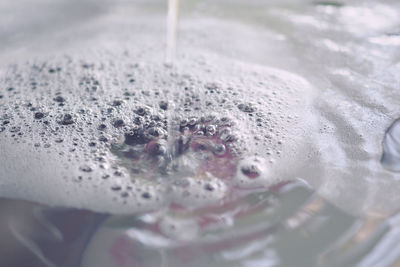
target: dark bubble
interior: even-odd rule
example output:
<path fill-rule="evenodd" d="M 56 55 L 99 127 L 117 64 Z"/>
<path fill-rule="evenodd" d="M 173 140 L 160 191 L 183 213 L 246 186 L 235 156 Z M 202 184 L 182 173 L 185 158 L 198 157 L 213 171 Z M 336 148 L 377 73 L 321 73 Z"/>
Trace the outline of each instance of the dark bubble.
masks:
<path fill-rule="evenodd" d="M 121 127 L 125 125 L 125 122 L 121 119 L 117 119 L 113 121 L 113 126 L 117 128 Z"/>
<path fill-rule="evenodd" d="M 59 103 L 62 103 L 66 101 L 64 97 L 60 96 L 58 96 L 54 98 L 54 102 L 55 101 Z"/>
<path fill-rule="evenodd" d="M 108 138 L 104 136 L 100 136 L 99 139 L 100 142 L 108 142 Z"/>
<path fill-rule="evenodd" d="M 168 102 L 164 101 L 160 101 L 159 103 L 159 107 L 163 110 L 167 110 L 168 108 Z"/>
<path fill-rule="evenodd" d="M 112 174 L 115 176 L 119 177 L 124 176 L 122 172 L 117 170 Z"/>
<path fill-rule="evenodd" d="M 182 127 L 182 128 L 187 126 L 188 122 L 186 119 L 184 119 L 180 121 L 180 127 Z"/>
<path fill-rule="evenodd" d="M 97 144 L 94 142 L 89 142 L 88 146 L 89 145 L 91 147 L 95 147 Z"/>
<path fill-rule="evenodd" d="M 34 118 L 37 119 L 41 119 L 45 117 L 45 114 L 42 112 L 35 112 L 34 114 Z"/>
<path fill-rule="evenodd" d="M 149 142 L 151 140 L 146 134 L 145 136 L 144 129 L 142 128 L 138 129 L 136 129 L 126 134 L 125 135 L 125 143 L 129 145 L 145 144 Z"/>
<path fill-rule="evenodd" d="M 146 107 L 138 107 L 135 112 L 140 116 L 143 116 L 148 114 L 149 113 L 149 109 Z"/>
<path fill-rule="evenodd" d="M 122 187 L 118 185 L 115 185 L 111 187 L 111 190 L 115 191 L 119 191 L 123 188 Z"/>
<path fill-rule="evenodd" d="M 104 124 L 100 124 L 98 127 L 98 130 L 102 130 L 101 131 L 106 129 L 108 127 Z"/>
<path fill-rule="evenodd" d="M 15 133 L 19 132 L 21 129 L 21 127 L 19 126 L 12 126 L 9 130 L 10 132 Z"/>
<path fill-rule="evenodd" d="M 163 129 L 159 127 L 152 127 L 150 128 L 145 132 L 152 137 L 161 138 L 165 135 L 165 133 Z"/>
<path fill-rule="evenodd" d="M 151 198 L 151 194 L 147 192 L 143 192 L 145 193 L 142 193 L 142 196 L 141 194 L 142 198 L 146 199 L 150 199 Z"/>
<path fill-rule="evenodd" d="M 78 169 L 84 172 L 92 172 L 92 168 L 90 166 L 86 165 L 83 165 Z"/>
<path fill-rule="evenodd" d="M 214 191 L 215 188 L 210 184 L 208 182 L 204 187 L 204 189 L 211 192 Z"/>
<path fill-rule="evenodd" d="M 207 136 L 211 136 L 215 135 L 216 131 L 216 126 L 212 125 L 207 125 L 206 128 L 206 134 Z"/>
<path fill-rule="evenodd" d="M 190 119 L 189 117 L 188 124 L 190 126 L 195 126 L 197 124 L 198 120 L 196 117 L 191 117 Z"/>
<path fill-rule="evenodd" d="M 66 113 L 66 114 L 61 115 L 57 117 L 57 123 L 61 124 L 62 125 L 70 125 L 74 123 L 74 122 L 73 118 L 71 114 Z"/>
<path fill-rule="evenodd" d="M 251 113 L 255 111 L 255 109 L 251 104 L 247 103 L 245 104 L 239 104 L 238 106 L 239 110 L 240 110 L 244 112 Z"/>
<path fill-rule="evenodd" d="M 226 149 L 225 145 L 221 144 L 216 145 L 213 149 L 213 153 L 219 156 L 221 156 L 225 154 L 226 150 Z"/>
<path fill-rule="evenodd" d="M 135 117 L 133 121 L 135 124 L 140 125 L 144 123 L 144 121 L 143 117 Z"/>
<path fill-rule="evenodd" d="M 123 101 L 121 100 L 115 100 L 110 104 L 115 107 L 120 106 L 122 105 Z"/>
<path fill-rule="evenodd" d="M 160 121 L 161 120 L 161 116 L 158 114 L 155 114 L 151 115 L 150 119 L 154 121 Z"/>
<path fill-rule="evenodd" d="M 241 172 L 245 175 L 250 178 L 258 178 L 256 177 L 260 176 L 260 171 L 257 165 L 253 164 L 248 164 L 250 165 L 245 165 L 241 167 Z"/>
<path fill-rule="evenodd" d="M 232 126 L 233 123 L 232 122 L 229 118 L 225 117 L 222 117 L 219 122 L 219 126 L 230 126 L 228 127 Z"/>
<path fill-rule="evenodd" d="M 219 134 L 220 139 L 224 142 L 231 142 L 235 140 L 235 136 L 231 134 L 231 130 L 230 132 L 229 128 L 222 128 L 224 129 L 220 130 L 218 134 Z"/>

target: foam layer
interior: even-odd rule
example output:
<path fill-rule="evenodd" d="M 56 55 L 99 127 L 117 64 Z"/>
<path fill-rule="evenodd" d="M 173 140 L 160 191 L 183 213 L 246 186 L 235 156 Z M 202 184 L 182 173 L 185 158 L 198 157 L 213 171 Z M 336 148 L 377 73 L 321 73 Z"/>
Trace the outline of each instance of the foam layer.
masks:
<path fill-rule="evenodd" d="M 306 104 L 312 97 L 312 89 L 303 79 L 282 71 L 254 66 L 212 55 L 206 57 L 194 54 L 171 68 L 156 62 L 150 57 L 147 62 L 135 63 L 135 51 L 119 51 L 115 46 L 112 52 L 108 49 L 88 51 L 84 55 L 76 51 L 67 55 L 39 59 L 5 68 L 1 80 L 5 89 L 1 101 L 1 125 L 0 141 L 2 166 L 0 170 L 1 184 L 0 195 L 37 201 L 48 204 L 92 209 L 98 211 L 122 213 L 159 208 L 171 202 L 184 205 L 194 205 L 211 204 L 224 198 L 239 176 L 241 186 L 251 185 L 267 186 L 277 181 L 280 167 L 273 163 L 286 159 L 286 149 L 295 150 L 299 138 L 292 129 L 302 120 L 302 114 L 307 108 Z M 245 180 L 242 172 L 237 170 L 237 162 L 248 162 L 248 157 L 257 153 L 264 159 L 260 170 L 264 168 L 270 169 L 274 176 L 271 180 L 267 177 Z"/>

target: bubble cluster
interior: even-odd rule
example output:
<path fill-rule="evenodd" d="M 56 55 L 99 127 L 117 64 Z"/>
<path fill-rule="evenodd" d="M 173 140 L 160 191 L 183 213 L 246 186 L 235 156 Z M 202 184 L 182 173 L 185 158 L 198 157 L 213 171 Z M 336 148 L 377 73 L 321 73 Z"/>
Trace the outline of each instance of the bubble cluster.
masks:
<path fill-rule="evenodd" d="M 270 166 L 284 154 L 285 144 L 292 142 L 287 138 L 296 134 L 286 126 L 296 122 L 297 114 L 289 111 L 302 104 L 298 88 L 309 90 L 302 80 L 277 70 L 265 69 L 219 58 L 210 60 L 219 64 L 222 68 L 193 59 L 182 61 L 179 66 L 169 67 L 154 62 L 135 64 L 134 52 L 128 58 L 117 50 L 81 54 L 77 52 L 67 55 L 46 57 L 7 67 L 0 77 L 2 83 L 0 109 L 0 148 L 4 153 L 1 159 L 8 168 L 0 168 L 0 177 L 8 177 L 5 182 L 16 186 L 14 190 L 0 193 L 19 195 L 32 184 L 38 184 L 22 197 L 37 201 L 118 213 L 150 209 L 173 203 L 183 206 L 200 206 L 220 202 L 233 190 L 240 188 L 267 187 L 272 184 Z M 56 188 L 57 193 L 42 194 L 42 187 Z M 10 159 L 21 156 L 22 165 L 11 164 Z M 32 170 L 29 176 L 24 171 L 27 167 Z M 255 94 L 248 95 L 250 88 Z"/>

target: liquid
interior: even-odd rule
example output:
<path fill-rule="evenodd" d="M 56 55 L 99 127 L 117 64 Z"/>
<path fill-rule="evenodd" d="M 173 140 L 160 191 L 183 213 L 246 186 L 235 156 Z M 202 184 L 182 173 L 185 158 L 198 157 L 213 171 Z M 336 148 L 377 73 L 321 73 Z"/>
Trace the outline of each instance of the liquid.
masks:
<path fill-rule="evenodd" d="M 173 62 L 175 58 L 176 54 L 176 46 L 177 34 L 178 16 L 179 4 L 179 0 L 168 0 L 168 4 L 167 25 L 167 49 L 166 62 L 169 63 Z"/>
<path fill-rule="evenodd" d="M 397 70 L 397 26 L 399 8 L 395 2 L 329 3 L 300 1 L 291 3 L 186 2 L 182 4 L 179 58 L 165 66 L 164 11 L 148 3 L 117 3 L 112 6 L 101 3 L 88 3 L 80 12 L 71 12 L 70 20 L 83 22 L 80 28 L 62 20 L 55 22 L 57 35 L 50 41 L 38 33 L 28 41 L 9 38 L 2 33 L 3 44 L 9 44 L 0 55 L 2 62 L 11 64 L 1 68 L 0 133 L 2 196 L 36 201 L 52 206 L 64 206 L 114 214 L 101 226 L 87 225 L 93 230 L 82 256 L 70 256 L 85 266 L 122 266 L 133 262 L 140 266 L 209 266 L 255 265 L 289 266 L 295 263 L 305 266 L 323 265 L 328 266 L 389 266 L 397 263 L 397 248 L 398 174 L 381 166 L 382 142 L 385 155 L 396 147 L 383 134 L 398 117 Z M 48 250 L 37 254 L 37 245 L 30 249 L 43 266 L 59 265 Z M 9 25 L 34 30 L 43 27 L 51 33 L 51 25 L 45 26 L 34 17 L 35 12 L 27 12 L 33 17 L 21 16 L 42 27 Z M 172 61 L 176 37 L 168 40 L 168 61 Z M 51 13 L 64 12 L 68 4 L 50 6 Z M 171 29 L 168 36 L 177 36 Z M 302 179 L 309 186 L 298 184 Z"/>

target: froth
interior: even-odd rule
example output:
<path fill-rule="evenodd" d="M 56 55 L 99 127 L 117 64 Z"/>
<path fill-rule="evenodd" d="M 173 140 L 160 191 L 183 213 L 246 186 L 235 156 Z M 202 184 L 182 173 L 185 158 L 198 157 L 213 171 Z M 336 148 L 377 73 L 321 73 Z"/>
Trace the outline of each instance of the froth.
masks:
<path fill-rule="evenodd" d="M 247 187 L 267 186 L 276 181 L 273 177 L 279 176 L 279 164 L 273 163 L 288 160 L 287 152 L 295 150 L 300 138 L 295 126 L 300 122 L 312 97 L 312 88 L 303 79 L 283 71 L 251 65 L 210 54 L 205 59 L 203 52 L 182 60 L 174 67 L 166 66 L 152 61 L 136 64 L 134 52 L 104 50 L 104 53 L 84 53 L 76 52 L 66 56 L 55 56 L 5 68 L 1 78 L 3 88 L 0 103 L 0 114 L 1 178 L 0 195 L 31 200 L 49 204 L 82 208 L 115 213 L 125 213 L 159 208 L 172 202 L 185 206 L 196 206 L 214 203 L 223 199 L 234 186 Z"/>

